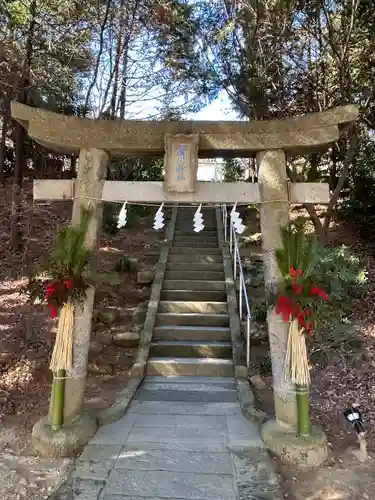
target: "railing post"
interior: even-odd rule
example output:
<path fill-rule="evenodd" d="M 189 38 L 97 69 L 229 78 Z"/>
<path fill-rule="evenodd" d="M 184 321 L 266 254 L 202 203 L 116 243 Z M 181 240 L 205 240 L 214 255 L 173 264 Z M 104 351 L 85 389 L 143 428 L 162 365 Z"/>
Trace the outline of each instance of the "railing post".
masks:
<path fill-rule="evenodd" d="M 250 363 L 250 330 L 251 326 L 250 319 L 251 319 L 249 314 L 247 314 L 247 329 L 246 334 L 247 338 L 246 342 L 247 352 L 247 366 L 249 369 Z"/>
<path fill-rule="evenodd" d="M 224 218 L 223 222 L 224 230 L 224 238 L 226 242 L 227 240 L 228 220 L 226 204 L 225 206 L 224 204 L 223 208 L 224 212 L 223 213 Z"/>
<path fill-rule="evenodd" d="M 230 239 L 230 252 L 232 255 L 233 251 L 233 240 L 232 225 L 231 218 L 229 222 Z"/>
<path fill-rule="evenodd" d="M 240 273 L 240 281 L 239 298 L 239 307 L 240 319 L 242 322 L 243 313 L 242 309 L 242 305 L 243 297 L 242 299 L 243 287 L 243 280 L 242 273 Z"/>

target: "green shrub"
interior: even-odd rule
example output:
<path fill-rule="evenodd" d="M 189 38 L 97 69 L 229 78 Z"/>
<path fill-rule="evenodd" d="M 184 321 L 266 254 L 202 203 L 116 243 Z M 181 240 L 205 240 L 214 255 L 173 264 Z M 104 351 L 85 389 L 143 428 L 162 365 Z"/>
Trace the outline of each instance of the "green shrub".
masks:
<path fill-rule="evenodd" d="M 252 319 L 256 322 L 266 322 L 267 318 L 267 305 L 265 301 L 263 302 L 251 302 L 251 297 L 249 297 Z"/>
<path fill-rule="evenodd" d="M 332 354 L 342 353 L 346 358 L 359 351 L 363 344 L 358 332 L 351 324 L 350 317 L 360 299 L 367 292 L 367 273 L 359 257 L 354 254 L 345 246 L 335 248 L 317 247 L 316 266 L 314 270 L 314 281 L 322 286 L 329 295 L 329 300 L 323 303 L 318 311 L 316 328 L 309 342 L 312 359 L 318 359 L 322 361 L 328 360 Z"/>
<path fill-rule="evenodd" d="M 115 268 L 114 268 L 116 272 L 135 272 L 137 267 L 135 262 L 131 259 L 124 255 L 125 256 L 121 256 L 115 265 Z"/>
<path fill-rule="evenodd" d="M 269 353 L 267 356 L 267 357 L 262 358 L 259 363 L 259 370 L 260 374 L 264 376 L 268 376 L 272 374 L 272 363 L 271 358 Z"/>
<path fill-rule="evenodd" d="M 260 287 L 264 287 L 264 267 L 263 262 L 255 260 L 251 260 L 243 265 L 244 273 L 246 284 L 250 286 L 255 288 Z"/>
<path fill-rule="evenodd" d="M 335 302 L 340 303 L 341 307 L 350 303 L 349 298 L 360 297 L 367 291 L 367 273 L 359 257 L 353 254 L 346 246 L 342 245 L 343 246 L 332 248 L 317 246 L 316 261 L 314 271 L 314 279 L 324 287 L 330 298 L 330 303 Z"/>
<path fill-rule="evenodd" d="M 368 290 L 368 281 L 367 272 L 360 257 L 352 252 L 348 247 L 343 245 L 335 248 L 317 246 L 315 254 L 315 266 L 312 274 L 314 283 L 324 289 L 329 294 L 329 300 L 320 304 L 317 316 L 317 324 L 312 337 L 309 341 L 309 349 L 312 359 L 326 361 L 335 353 L 339 352 L 347 357 L 361 349 L 363 343 L 358 331 L 351 324 L 351 315 L 360 300 Z M 263 285 L 263 265 L 255 261 L 244 262 L 244 271 L 247 284 L 255 287 Z M 265 303 L 252 302 L 249 296 L 253 320 L 257 322 L 266 322 L 267 308 Z"/>
<path fill-rule="evenodd" d="M 103 210 L 103 219 L 102 226 L 104 230 L 107 234 L 114 235 L 118 234 L 120 230 L 117 226 L 118 221 L 118 217 L 121 209 L 121 205 L 117 203 L 104 203 Z M 152 208 L 147 206 L 139 205 L 128 205 L 127 208 L 127 220 L 126 225 L 123 229 L 136 227 L 140 217 L 144 217 L 150 215 Z"/>
<path fill-rule="evenodd" d="M 107 234 L 114 235 L 118 233 L 119 229 L 117 228 L 117 224 L 118 216 L 120 209 L 117 204 L 111 203 L 103 203 L 103 211 L 102 226 L 104 230 Z"/>

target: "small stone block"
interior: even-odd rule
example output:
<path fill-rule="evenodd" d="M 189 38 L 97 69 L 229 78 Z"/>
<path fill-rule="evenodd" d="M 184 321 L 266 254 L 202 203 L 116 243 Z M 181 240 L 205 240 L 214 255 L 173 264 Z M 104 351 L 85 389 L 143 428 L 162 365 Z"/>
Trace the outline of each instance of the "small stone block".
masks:
<path fill-rule="evenodd" d="M 154 280 L 155 272 L 151 270 L 146 270 L 142 271 L 139 271 L 137 274 L 137 283 L 142 284 L 151 284 L 153 281 Z"/>
<path fill-rule="evenodd" d="M 266 389 L 267 389 L 267 387 L 260 375 L 255 375 L 251 377 L 250 380 L 252 384 L 257 390 L 262 391 Z"/>
<path fill-rule="evenodd" d="M 261 430 L 261 435 L 264 443 L 267 448 L 278 456 L 285 463 L 295 465 L 302 468 L 317 467 L 321 465 L 326 459 L 328 455 L 327 440 L 323 430 L 317 426 L 311 426 L 311 432 L 309 436 L 298 436 L 295 429 L 287 427 L 282 427 L 277 421 L 271 420 L 264 424 Z"/>
<path fill-rule="evenodd" d="M 279 479 L 275 471 L 273 463 L 266 449 L 251 453 L 239 451 L 232 452 L 232 458 L 235 471 L 239 500 L 282 500 L 284 496 L 281 490 Z"/>
<path fill-rule="evenodd" d="M 98 500 L 105 483 L 99 480 L 84 480 L 77 478 L 70 478 L 61 485 L 57 491 L 50 496 L 50 500 Z"/>

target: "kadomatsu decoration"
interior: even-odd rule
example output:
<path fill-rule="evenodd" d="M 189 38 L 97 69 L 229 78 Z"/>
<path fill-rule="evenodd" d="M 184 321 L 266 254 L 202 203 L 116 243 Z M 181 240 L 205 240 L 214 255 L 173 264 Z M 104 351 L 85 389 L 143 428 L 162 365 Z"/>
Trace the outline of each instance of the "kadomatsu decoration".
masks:
<path fill-rule="evenodd" d="M 55 246 L 50 255 L 49 259 L 35 271 L 26 288 L 31 300 L 39 299 L 47 303 L 51 319 L 59 315 L 58 326 L 50 367 L 54 374 L 54 379 L 52 391 L 52 428 L 56 430 L 60 429 L 63 423 L 65 381 L 66 371 L 71 370 L 72 366 L 74 310 L 77 305 L 82 306 L 91 283 L 88 277 L 88 264 L 92 253 L 85 246 L 85 240 L 92 213 L 89 208 L 82 208 L 79 226 L 71 226 L 60 229 L 57 235 Z M 45 279 L 37 277 L 42 275 Z"/>
<path fill-rule="evenodd" d="M 276 251 L 277 263 L 283 279 L 280 289 L 275 301 L 275 312 L 281 317 L 282 321 L 289 323 L 289 331 L 286 357 L 285 362 L 285 376 L 295 385 L 297 400 L 298 424 L 298 431 L 300 435 L 309 435 L 310 431 L 308 400 L 308 390 L 310 383 L 310 376 L 306 343 L 306 335 L 311 336 L 315 328 L 317 312 L 323 301 L 328 300 L 328 294 L 314 282 L 314 270 L 316 251 L 316 240 L 314 236 L 305 234 L 303 225 L 291 225 L 282 230 L 282 247 Z"/>

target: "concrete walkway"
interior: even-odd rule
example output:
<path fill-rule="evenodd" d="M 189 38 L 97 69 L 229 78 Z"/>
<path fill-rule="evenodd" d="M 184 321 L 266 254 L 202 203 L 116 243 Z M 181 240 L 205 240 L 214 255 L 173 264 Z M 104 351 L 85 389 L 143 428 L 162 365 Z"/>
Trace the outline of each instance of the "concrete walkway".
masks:
<path fill-rule="evenodd" d="M 259 435 L 258 427 L 243 417 L 237 398 L 235 379 L 230 378 L 184 377 L 147 377 L 126 415 L 119 421 L 100 428 L 77 462 L 75 470 L 69 480 L 65 482 L 53 498 L 60 500 L 143 500 L 147 499 L 190 500 L 274 500 L 278 498 L 277 480 Z"/>

